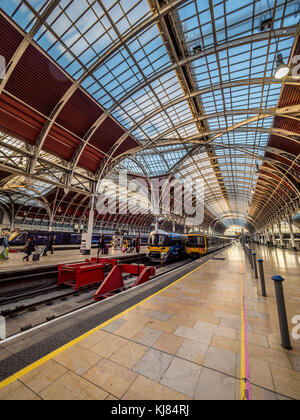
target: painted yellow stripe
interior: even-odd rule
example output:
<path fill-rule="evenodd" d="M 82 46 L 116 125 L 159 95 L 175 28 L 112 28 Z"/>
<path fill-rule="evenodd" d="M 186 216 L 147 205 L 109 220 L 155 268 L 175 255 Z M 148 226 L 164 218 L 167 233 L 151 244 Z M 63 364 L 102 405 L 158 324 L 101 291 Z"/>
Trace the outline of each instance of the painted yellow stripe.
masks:
<path fill-rule="evenodd" d="M 244 400 L 244 397 L 246 393 L 246 384 L 244 379 L 246 375 L 245 366 L 245 341 L 244 322 L 244 318 L 243 297 L 244 293 L 243 284 L 243 278 L 241 274 L 241 400 Z M 241 271 L 242 273 L 243 269 L 241 266 Z"/>
<path fill-rule="evenodd" d="M 251 398 L 250 386 L 249 377 L 249 365 L 247 345 L 247 327 L 245 309 L 245 299 L 244 301 L 245 294 L 244 283 L 245 285 L 244 271 L 244 267 L 241 262 L 241 400 L 250 400 Z"/>
<path fill-rule="evenodd" d="M 185 278 L 201 268 L 211 260 L 208 260 L 200 266 L 185 275 L 164 288 L 131 307 L 117 315 L 91 330 L 68 343 L 52 352 L 35 362 L 6 379 L 0 382 L 0 390 L 34 369 L 40 366 L 54 357 L 78 343 L 91 335 L 115 320 L 121 317 L 132 310 L 136 307 L 147 301 L 166 290 L 175 284 L 181 281 Z"/>

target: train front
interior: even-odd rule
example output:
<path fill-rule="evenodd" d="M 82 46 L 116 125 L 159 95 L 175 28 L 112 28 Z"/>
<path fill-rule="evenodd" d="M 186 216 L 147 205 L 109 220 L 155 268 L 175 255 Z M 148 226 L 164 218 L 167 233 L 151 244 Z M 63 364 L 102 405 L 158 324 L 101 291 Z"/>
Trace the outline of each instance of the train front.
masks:
<path fill-rule="evenodd" d="M 168 259 L 170 250 L 170 248 L 168 245 L 169 234 L 167 232 L 160 230 L 150 232 L 148 240 L 148 245 L 146 255 L 151 261 L 160 261 L 164 262 Z"/>

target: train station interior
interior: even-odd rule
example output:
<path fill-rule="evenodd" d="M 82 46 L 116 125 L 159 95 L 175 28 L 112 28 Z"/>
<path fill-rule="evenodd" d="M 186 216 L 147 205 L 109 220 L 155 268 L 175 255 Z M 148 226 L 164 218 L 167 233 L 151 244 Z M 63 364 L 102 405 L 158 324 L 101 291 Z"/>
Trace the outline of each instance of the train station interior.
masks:
<path fill-rule="evenodd" d="M 0 400 L 102 400 L 105 415 L 130 414 L 128 401 L 134 401 L 140 417 L 161 417 L 172 413 L 185 418 L 196 413 L 198 400 L 300 400 L 300 0 L 0 0 Z"/>

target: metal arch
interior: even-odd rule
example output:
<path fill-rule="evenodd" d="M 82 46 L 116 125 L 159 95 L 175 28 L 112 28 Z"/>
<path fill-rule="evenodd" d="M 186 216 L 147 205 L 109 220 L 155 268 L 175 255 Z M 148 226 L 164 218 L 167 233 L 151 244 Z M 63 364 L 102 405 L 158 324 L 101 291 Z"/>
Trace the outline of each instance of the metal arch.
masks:
<path fill-rule="evenodd" d="M 39 155 L 41 151 L 46 138 L 52 126 L 63 107 L 78 88 L 80 88 L 81 83 L 95 71 L 96 71 L 101 64 L 109 57 L 121 48 L 125 43 L 157 21 L 160 15 L 165 15 L 188 0 L 173 0 L 173 1 L 153 15 L 129 33 L 94 62 L 81 76 L 77 81 L 73 81 L 72 85 L 63 96 L 52 112 L 41 133 L 36 144 L 36 155 L 31 167 L 31 173 L 33 173 L 36 165 L 36 159 Z M 111 111 L 105 111 L 103 117 L 104 119 L 101 118 L 93 124 L 86 135 L 87 136 L 93 127 L 95 127 L 93 131 L 101 124 L 107 116 L 111 114 Z M 44 18 L 42 22 L 51 32 L 51 28 L 47 25 Z M 87 140 L 84 140 L 84 148 L 90 138 L 87 137 Z M 78 149 L 77 154 L 79 157 L 82 152 Z M 74 162 L 79 161 L 75 158 Z M 34 9 L 32 13 L 35 13 Z M 84 68 L 83 64 L 81 68 Z"/>
<path fill-rule="evenodd" d="M 257 183 L 257 189 L 263 190 L 267 189 L 269 192 L 271 185 L 277 186 L 278 184 L 278 180 L 273 177 L 269 176 L 265 174 L 262 174 L 261 178 Z M 291 192 L 291 190 L 285 186 L 281 185 L 278 188 L 281 190 L 284 195 L 290 198 Z M 281 194 L 278 194 L 278 196 L 282 198 Z M 290 188 L 292 189 L 293 188 L 289 185 Z M 277 177 L 279 177 L 278 174 Z"/>
<path fill-rule="evenodd" d="M 222 220 L 231 219 L 240 219 L 238 218 L 244 219 L 244 215 L 240 214 L 236 212 L 231 212 L 233 213 L 229 213 L 223 216 L 223 215 L 219 217 L 214 219 L 211 223 L 210 226 L 218 222 L 222 222 Z M 246 222 L 248 221 L 255 229 L 256 224 L 255 220 L 252 218 L 248 216 L 246 220 Z"/>
<path fill-rule="evenodd" d="M 296 195 L 300 196 L 300 190 L 297 184 L 299 184 L 299 180 L 295 181 L 293 181 L 294 178 L 292 174 L 291 175 L 291 176 L 293 179 L 288 178 L 285 173 L 285 171 L 292 169 L 291 166 L 284 170 L 279 166 L 279 163 L 281 163 L 277 161 L 272 164 L 274 162 L 269 162 L 269 161 L 267 162 L 275 168 L 274 174 L 279 176 L 281 179 L 284 178 L 286 183 L 287 183 L 294 192 Z"/>
<path fill-rule="evenodd" d="M 85 214 L 87 210 L 88 206 L 87 204 L 85 207 L 84 202 L 90 198 L 87 196 L 83 197 L 79 204 L 77 205 L 72 218 L 71 219 L 72 223 L 73 223 L 76 217 L 76 214 L 81 207 L 84 209 L 83 214 Z M 82 222 L 83 217 L 81 217 L 80 219 Z"/>
<path fill-rule="evenodd" d="M 281 116 L 288 117 L 290 113 L 300 113 L 300 105 L 295 105 L 287 107 L 263 109 L 257 108 L 239 109 L 223 110 L 225 111 L 215 112 L 210 114 L 206 114 L 197 118 L 192 119 L 181 122 L 174 127 L 178 129 L 191 124 L 217 117 L 231 115 L 243 115 L 254 114 L 255 116 L 242 121 L 232 126 L 227 128 L 223 131 L 221 135 L 234 130 L 248 124 L 265 118 L 277 116 Z M 170 128 L 157 136 L 149 141 L 154 144 L 166 135 L 173 132 L 175 128 Z M 210 142 L 221 136 L 217 135 L 208 141 Z M 208 135 L 209 132 L 201 134 L 203 136 Z"/>
<path fill-rule="evenodd" d="M 258 114 L 254 117 L 252 117 L 245 120 L 225 129 L 224 131 L 216 135 L 209 139 L 209 141 L 201 143 L 200 145 L 207 145 L 211 143 L 218 138 L 236 129 L 253 122 L 263 119 L 279 115 L 280 116 L 289 117 L 288 113 L 293 112 L 300 112 L 300 105 L 293 106 L 287 107 L 276 109 L 277 108 L 263 110 L 259 109 L 230 110 L 209 114 L 204 115 L 198 118 L 195 118 L 191 120 L 185 121 L 179 124 L 175 125 L 176 130 L 188 125 L 220 116 L 233 115 L 254 114 Z M 173 132 L 174 128 L 171 128 L 162 133 L 148 142 L 150 143 L 146 145 L 148 150 L 152 145 L 155 145 L 162 138 L 168 134 Z M 105 164 L 109 162 L 112 164 L 115 160 L 120 158 L 120 156 L 116 157 L 118 158 L 113 159 L 109 157 L 107 159 L 109 160 Z M 130 151 L 129 155 L 135 153 L 140 150 L 137 148 L 135 148 Z M 96 175 L 99 175 L 99 168 Z M 146 146 L 142 146 L 143 149 Z M 126 154 L 124 152 L 123 156 Z"/>
<path fill-rule="evenodd" d="M 270 193 L 271 186 L 270 183 L 265 183 L 265 185 L 260 185 L 256 190 L 256 195 L 253 199 L 252 197 L 251 209 L 254 206 L 258 206 L 261 204 L 262 204 L 264 197 L 265 199 L 264 195 L 266 192 Z M 286 201 L 282 199 L 281 201 L 279 200 L 278 195 L 274 196 L 274 204 L 276 208 L 277 209 L 281 208 L 282 205 L 286 203 Z"/>
<path fill-rule="evenodd" d="M 40 195 L 39 191 L 38 191 L 31 187 L 32 188 L 27 188 L 30 190 L 34 192 L 39 197 L 34 197 L 29 194 L 28 194 L 25 192 L 10 190 L 12 195 L 15 194 L 19 195 L 21 197 L 25 197 L 29 199 L 22 205 L 26 205 L 27 202 L 33 200 L 31 201 L 36 201 L 43 205 L 49 214 L 50 210 L 49 204 L 47 200 L 44 196 Z"/>
<path fill-rule="evenodd" d="M 166 13 L 168 13 L 171 9 L 172 7 L 175 8 L 177 7 L 179 3 L 183 3 L 181 2 L 175 2 L 178 4 L 174 5 L 168 5 L 169 9 Z M 31 167 L 31 172 L 34 172 L 34 169 L 36 161 L 37 160 L 33 159 L 33 164 Z M 288 35 L 287 34 L 285 30 L 285 34 L 281 33 L 276 35 L 278 36 L 290 36 L 293 34 L 291 33 Z M 196 54 L 195 56 L 191 57 L 191 61 L 198 58 Z M 255 36 L 251 38 L 251 43 L 252 41 L 253 43 L 256 39 Z M 262 34 L 259 34 L 259 39 L 262 39 Z M 233 45 L 226 45 L 228 46 L 224 48 L 228 48 L 232 46 Z M 36 156 L 40 155 L 39 154 L 38 150 L 37 153 L 34 155 Z M 111 49 L 108 53 L 108 55 L 112 53 Z M 123 38 L 121 42 L 125 42 Z M 250 41 L 249 39 L 247 42 L 248 44 Z M 291 30 L 291 28 L 288 29 Z M 40 146 L 39 144 L 38 147 Z M 40 148 L 41 150 L 41 147 Z"/>
<path fill-rule="evenodd" d="M 261 174 L 260 180 L 259 179 L 257 183 L 257 186 L 262 186 L 260 185 L 265 183 L 261 181 L 262 180 L 266 180 L 271 182 L 268 182 L 277 185 L 276 183 L 276 179 L 273 179 L 275 178 L 271 176 L 266 174 Z M 285 189 L 291 193 L 291 191 L 287 188 L 282 185 L 281 185 L 277 188 L 279 188 L 288 196 L 290 195 L 286 193 Z M 297 195 L 297 191 L 295 191 L 295 187 L 292 184 L 285 181 L 289 186 L 292 191 Z M 280 176 L 277 173 L 273 174 L 278 177 Z"/>
<path fill-rule="evenodd" d="M 264 182 L 263 184 L 258 184 L 256 192 L 257 196 L 253 198 L 253 204 L 254 204 L 260 209 L 258 210 L 263 210 L 264 208 L 265 196 L 265 192 L 267 192 L 272 195 L 272 184 L 275 188 L 276 186 L 275 180 L 271 183 L 269 179 L 268 182 Z M 273 199 L 276 204 L 276 210 L 280 210 L 282 205 L 286 205 L 287 201 L 283 199 L 280 201 L 276 198 L 282 196 L 276 192 L 273 193 Z M 264 210 L 268 215 L 272 215 L 272 210 L 268 211 Z M 288 195 L 285 191 L 284 194 Z"/>
<path fill-rule="evenodd" d="M 35 201 L 41 204 L 46 211 L 47 211 L 48 215 L 50 215 L 50 209 L 46 202 L 43 199 L 42 201 L 37 198 L 27 195 L 29 194 L 23 193 L 19 193 L 19 192 L 17 193 L 21 196 L 19 197 L 26 197 L 29 199 L 24 203 L 20 203 L 20 206 L 18 210 L 17 211 L 16 216 L 22 207 L 26 208 L 27 207 L 28 207 L 26 203 L 28 203 L 28 201 Z"/>
<path fill-rule="evenodd" d="M 63 216 L 63 219 L 61 220 L 64 220 L 70 207 L 72 206 L 74 202 L 80 195 L 78 192 L 77 195 L 76 193 L 70 202 L 69 202 L 68 206 L 67 206 Z"/>
<path fill-rule="evenodd" d="M 268 162 L 272 167 L 273 171 L 273 175 L 279 177 L 282 184 L 283 179 L 285 183 L 288 184 L 290 188 L 296 195 L 300 195 L 299 189 L 297 185 L 295 185 L 293 181 L 287 177 L 286 173 L 284 173 L 284 170 L 283 170 L 277 166 L 277 165 L 270 162 Z M 261 173 L 261 176 L 263 176 L 274 179 L 274 178 L 267 175 Z M 289 170 L 292 168 L 290 167 L 287 169 Z M 266 169 L 262 169 L 262 170 L 267 171 Z M 285 171 L 286 172 L 287 172 L 287 170 Z"/>
<path fill-rule="evenodd" d="M 296 184 L 294 184 L 288 177 L 285 181 L 290 187 L 292 189 L 298 194 L 300 194 L 300 192 Z M 284 177 L 286 176 L 282 173 L 278 174 L 278 172 L 282 172 L 276 165 L 277 160 L 275 163 L 269 161 L 270 167 L 271 165 L 274 170 L 274 174 L 279 176 L 280 175 Z M 234 173 L 232 174 L 242 173 L 246 174 L 246 173 L 250 174 L 253 172 L 240 171 L 235 169 L 231 170 L 226 169 L 222 171 L 223 175 L 225 173 Z M 244 164 L 240 164 L 240 166 L 246 166 L 253 167 L 256 165 L 248 163 L 242 163 Z M 208 185 L 214 185 L 214 184 L 218 185 L 217 179 L 215 180 L 211 180 Z M 195 171 L 189 172 L 189 176 L 199 171 L 198 169 L 193 170 Z M 247 180 L 248 181 L 249 181 L 253 178 L 249 178 L 243 177 L 243 181 Z M 187 165 L 183 167 L 182 166 L 181 170 L 186 168 L 189 166 Z M 223 176 L 224 179 L 230 179 L 230 177 Z M 201 171 L 198 178 L 199 178 L 203 177 L 201 173 Z M 264 176 L 267 178 L 271 178 L 266 175 Z M 218 158 L 222 158 L 222 156 L 218 156 Z M 265 170 L 261 167 L 261 171 Z M 262 172 L 260 175 L 263 176 Z"/>
<path fill-rule="evenodd" d="M 136 124 L 129 130 L 117 140 L 116 144 L 113 146 L 112 150 L 107 153 L 111 155 L 116 148 L 120 146 L 127 137 L 131 135 L 134 131 L 142 126 L 146 122 L 156 115 L 157 115 L 167 110 L 168 108 L 192 98 L 197 97 L 205 93 L 223 88 L 230 87 L 264 83 L 267 84 L 287 84 L 300 85 L 300 82 L 297 82 L 292 79 L 288 82 L 287 80 L 281 81 L 272 77 L 267 79 L 263 83 L 261 78 L 244 81 L 235 81 L 221 84 L 193 92 L 180 98 L 173 101 L 167 103 L 160 108 L 153 112 Z M 112 111 L 106 111 L 94 124 L 84 137 L 82 142 L 80 143 L 76 152 L 71 162 L 71 167 L 73 171 L 75 168 L 85 148 L 95 131 L 104 121 L 107 117 Z M 209 132 L 202 135 L 204 136 L 210 134 Z M 184 139 L 179 139 L 182 141 Z"/>
<path fill-rule="evenodd" d="M 23 170 L 24 169 L 15 168 L 11 166 L 0 164 L 0 169 L 2 169 L 7 172 L 11 173 L 13 175 L 23 176 L 27 179 L 29 177 L 28 173 Z M 34 180 L 40 181 L 45 183 L 45 181 L 48 185 L 52 185 L 59 188 L 63 189 L 67 188 L 67 185 L 62 183 L 56 182 L 52 180 L 47 178 L 46 180 L 41 176 L 37 176 L 36 174 L 32 174 L 30 177 Z M 82 194 L 91 195 L 91 193 L 72 186 L 68 187 L 70 191 L 79 192 Z M 50 165 L 51 165 L 51 162 L 46 162 Z"/>
<path fill-rule="evenodd" d="M 135 159 L 136 158 L 131 155 L 127 157 L 129 158 L 128 159 L 134 162 L 142 171 L 144 175 L 147 180 L 150 180 L 148 173 L 146 172 L 144 167 L 141 165 L 139 161 Z"/>
<path fill-rule="evenodd" d="M 6 214 L 7 214 L 10 220 L 11 224 L 13 223 L 13 219 L 12 212 L 9 208 L 9 207 L 6 206 L 6 204 L 0 201 L 0 209 L 3 213 L 3 217 L 5 213 Z"/>
<path fill-rule="evenodd" d="M 239 46 L 246 45 L 257 42 L 271 39 L 275 38 L 288 37 L 294 37 L 298 35 L 299 29 L 297 25 L 294 25 L 283 29 L 273 30 L 271 34 L 270 31 L 262 32 L 261 33 L 243 37 L 222 43 L 208 49 L 189 56 L 184 58 L 154 74 L 153 76 L 149 77 L 147 81 L 139 85 L 130 91 L 125 95 L 110 108 L 111 112 L 123 102 L 130 98 L 134 94 L 168 73 L 201 58 L 223 51 Z"/>
<path fill-rule="evenodd" d="M 155 80 L 174 69 L 174 65 L 169 67 L 162 70 L 162 74 L 158 73 L 153 77 L 141 84 L 136 88 L 127 94 L 117 102 L 108 110 L 103 113 L 100 117 L 97 122 L 93 124 L 86 134 L 84 141 L 78 150 L 73 165 L 78 161 L 80 155 L 89 141 L 91 137 L 95 131 L 103 122 L 120 104 L 131 96 L 138 91 L 151 84 Z M 204 52 L 186 58 L 180 62 L 176 63 L 176 68 L 179 68 L 188 63 L 204 56 L 204 53 Z M 232 48 L 237 45 L 241 45 L 245 39 L 241 37 L 235 45 L 235 41 L 230 42 L 222 49 Z M 244 43 L 255 42 L 258 38 L 258 40 L 262 40 L 261 34 L 258 34 L 258 36 L 254 35 L 250 37 L 244 37 L 249 40 Z M 279 31 L 280 33 L 276 34 L 276 36 L 291 36 L 296 35 L 297 32 L 286 35 L 290 28 L 286 28 L 286 31 Z M 118 146 L 128 137 L 123 136 L 117 142 Z M 263 33 L 266 37 L 262 39 L 269 39 L 270 32 Z M 206 53 L 205 55 L 216 53 L 215 49 L 210 49 L 211 51 Z M 297 30 L 297 26 L 293 26 L 293 30 Z M 79 78 L 80 84 L 81 82 Z"/>
<path fill-rule="evenodd" d="M 265 79 L 261 78 L 245 79 L 228 82 L 224 82 L 216 85 L 210 85 L 209 87 L 194 91 L 180 97 L 172 101 L 165 103 L 162 107 L 158 108 L 154 111 L 142 119 L 137 123 L 129 130 L 127 130 L 126 135 L 131 135 L 133 131 L 139 128 L 143 125 L 149 120 L 158 115 L 169 108 L 179 104 L 193 98 L 198 97 L 206 93 L 213 92 L 219 90 L 228 88 L 232 88 L 240 86 L 248 86 L 252 85 L 265 84 L 296 85 L 300 85 L 300 81 L 296 81 L 291 77 L 287 77 L 286 79 L 282 80 L 275 79 L 274 77 L 270 77 Z"/>
<path fill-rule="evenodd" d="M 240 133 L 263 133 L 271 135 L 273 134 L 287 139 L 300 144 L 300 136 L 298 133 L 274 127 L 268 128 L 260 127 L 242 126 L 234 129 L 235 132 Z M 206 141 L 200 140 L 204 137 L 219 134 L 226 134 L 226 128 L 221 128 L 219 129 L 213 130 L 205 132 L 200 135 L 195 135 L 190 137 L 180 138 L 170 138 L 162 139 L 156 142 L 155 143 L 156 147 L 161 147 L 172 144 L 176 144 L 180 145 L 184 143 L 199 144 L 206 144 Z M 135 148 L 134 151 L 139 151 L 139 148 Z M 286 116 L 283 117 L 286 118 Z"/>

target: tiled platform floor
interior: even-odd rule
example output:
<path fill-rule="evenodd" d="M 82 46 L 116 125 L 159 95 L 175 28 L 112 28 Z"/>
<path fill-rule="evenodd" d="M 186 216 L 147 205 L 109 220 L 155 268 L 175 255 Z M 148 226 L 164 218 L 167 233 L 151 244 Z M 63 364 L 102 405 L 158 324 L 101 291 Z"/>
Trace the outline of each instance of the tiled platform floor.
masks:
<path fill-rule="evenodd" d="M 284 285 L 289 321 L 295 315 L 300 313 L 300 256 L 286 251 L 257 247 L 257 254 L 265 259 L 268 298 L 261 298 L 257 292 L 257 283 L 253 277 L 240 245 L 236 244 L 224 252 L 225 260 L 212 260 L 163 291 L 143 302 L 65 351 L 56 353 L 51 359 L 0 390 L 0 399 L 130 399 L 134 400 L 215 399 L 233 400 L 240 399 L 240 365 L 241 342 L 240 337 L 241 277 L 245 275 L 246 310 L 248 323 L 248 348 L 250 363 L 250 375 L 252 399 L 275 400 L 300 398 L 300 341 L 292 340 L 293 351 L 286 351 L 281 347 L 271 274 L 280 274 L 287 279 Z"/>
<path fill-rule="evenodd" d="M 39 261 L 32 261 L 32 255 L 29 262 L 24 262 L 22 258 L 26 255 L 22 252 L 18 253 L 10 253 L 8 261 L 0 260 L 0 272 L 8 270 L 21 269 L 29 267 L 55 265 L 62 263 L 75 262 L 79 261 L 83 261 L 90 256 L 85 256 L 81 254 L 79 249 L 75 249 L 71 250 L 64 250 L 54 251 L 53 255 L 49 254 L 45 257 L 41 256 Z M 120 249 L 116 250 L 110 249 L 108 257 L 118 257 L 123 256 L 128 254 L 123 253 Z M 97 249 L 92 249 L 91 256 L 95 258 L 97 255 Z M 146 246 L 142 246 L 140 252 L 145 254 L 146 250 Z M 107 255 L 102 256 L 107 258 Z M 128 255 L 132 255 L 135 253 L 132 253 Z"/>

